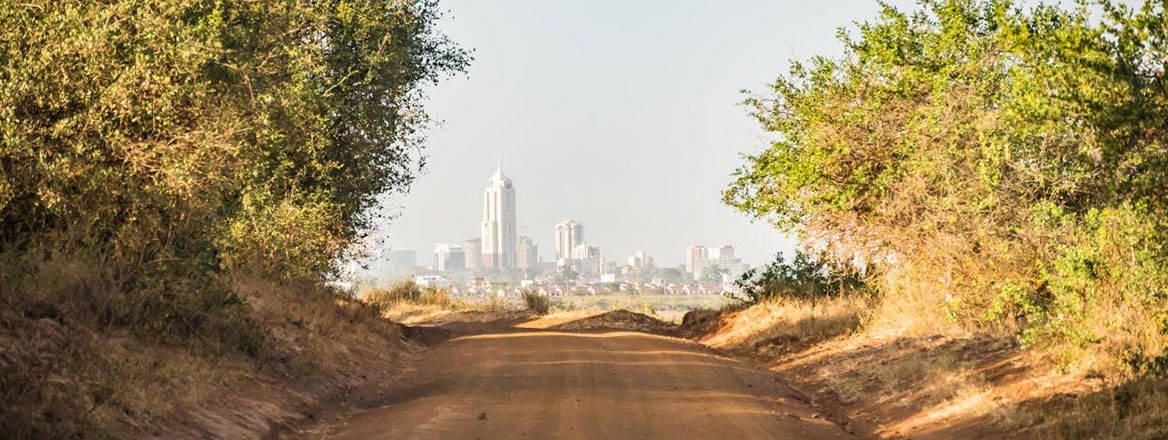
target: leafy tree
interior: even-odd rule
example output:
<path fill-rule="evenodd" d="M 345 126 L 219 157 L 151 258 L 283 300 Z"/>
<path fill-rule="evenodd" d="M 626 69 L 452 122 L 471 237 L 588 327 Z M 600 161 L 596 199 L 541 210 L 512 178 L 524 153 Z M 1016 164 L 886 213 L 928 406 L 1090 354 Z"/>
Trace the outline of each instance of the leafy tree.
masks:
<path fill-rule="evenodd" d="M 960 325 L 979 326 L 1007 319 L 1023 324 L 1022 340 L 1028 344 L 1063 343 L 1133 359 L 1132 365 L 1151 365 L 1168 355 L 1165 337 L 1134 336 L 1168 332 L 1168 146 L 1168 96 L 1163 59 L 1168 59 L 1167 19 L 1163 2 L 1148 2 L 1136 9 L 1106 1 L 1094 2 L 1099 8 L 1040 6 L 1025 11 L 1009 1 L 922 0 L 922 12 L 908 14 L 886 5 L 877 20 L 860 24 L 856 33 L 840 32 L 846 55 L 837 59 L 820 57 L 795 65 L 764 94 L 745 100 L 764 128 L 775 135 L 769 149 L 747 157 L 723 198 L 728 204 L 794 233 L 839 261 L 882 262 L 881 290 L 891 302 L 912 294 L 927 308 L 920 313 L 943 313 Z"/>
<path fill-rule="evenodd" d="M 123 0 L 89 1 L 23 0 L 0 2 L 0 246 L 0 316 L 4 316 L 5 361 L 0 363 L 0 431 L 13 438 L 68 438 L 109 435 L 88 426 L 144 414 L 99 415 L 124 374 L 123 358 L 88 351 L 109 332 L 132 341 L 154 341 L 192 350 L 194 357 L 222 350 L 271 359 L 265 328 L 253 318 L 247 299 L 233 288 L 233 276 L 247 272 L 291 282 L 328 280 L 337 270 L 336 264 L 373 223 L 377 196 L 406 190 L 423 163 L 420 130 L 427 125 L 421 88 L 465 67 L 469 56 L 433 28 L 440 12 L 433 0 Z M 41 316 L 53 316 L 63 337 L 26 338 L 17 333 Z M 8 356 L 10 342 L 25 350 L 33 356 Z"/>
<path fill-rule="evenodd" d="M 723 275 L 729 271 L 716 265 L 711 265 L 702 269 L 697 281 L 704 284 L 721 284 L 723 280 Z"/>
<path fill-rule="evenodd" d="M 673 268 L 661 268 L 658 273 L 664 283 L 673 284 L 680 283 L 685 281 L 685 275 L 683 271 Z"/>
<path fill-rule="evenodd" d="M 523 274 L 526 279 L 533 279 L 537 277 L 543 273 L 543 272 L 539 267 L 534 266 L 523 269 Z"/>
<path fill-rule="evenodd" d="M 782 252 L 777 253 L 774 261 L 767 264 L 760 272 L 758 268 L 748 270 L 734 283 L 742 289 L 748 303 L 756 303 L 781 298 L 813 299 L 862 290 L 866 285 L 863 275 L 853 267 L 836 263 L 829 259 L 813 259 L 805 253 L 797 250 L 791 261 L 785 261 Z"/>
<path fill-rule="evenodd" d="M 376 196 L 406 190 L 422 163 L 419 131 L 426 123 L 420 87 L 466 66 L 468 55 L 434 30 L 438 4 L 430 0 L 301 2 L 289 0 L 192 2 L 169 0 L 79 2 L 33 0 L 0 3 L 0 161 L 0 252 L 9 271 L 20 275 L 5 293 L 35 288 L 38 270 L 47 260 L 80 261 L 101 284 L 113 301 L 90 300 L 109 307 L 94 314 L 113 323 L 130 323 L 182 333 L 215 321 L 203 315 L 240 302 L 226 289 L 226 276 L 237 270 L 264 272 L 275 276 L 319 280 L 329 277 L 339 260 L 372 224 Z"/>
<path fill-rule="evenodd" d="M 561 267 L 557 275 L 558 281 L 562 283 L 575 280 L 578 278 L 579 274 L 573 269 L 569 266 L 565 265 L 566 266 Z"/>

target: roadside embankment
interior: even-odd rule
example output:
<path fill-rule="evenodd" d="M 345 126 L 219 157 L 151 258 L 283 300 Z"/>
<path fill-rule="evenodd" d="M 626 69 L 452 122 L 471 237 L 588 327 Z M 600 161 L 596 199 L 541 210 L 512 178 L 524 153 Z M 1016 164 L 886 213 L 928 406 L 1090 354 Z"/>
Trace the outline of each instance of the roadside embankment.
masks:
<path fill-rule="evenodd" d="M 417 345 L 403 337 L 402 327 L 379 316 L 380 310 L 309 283 L 277 283 L 258 277 L 239 277 L 232 285 L 240 303 L 233 306 L 241 326 L 183 339 L 160 339 L 152 332 L 98 325 L 68 302 L 39 302 L 37 306 L 0 306 L 0 383 L 4 384 L 0 427 L 13 438 L 263 438 L 291 423 L 311 419 L 322 405 L 359 400 L 364 392 L 373 393 L 397 371 L 393 367 Z M 222 339 L 254 338 L 248 351 L 227 345 Z M 232 331 L 240 338 L 227 338 Z"/>
<path fill-rule="evenodd" d="M 875 437 L 937 439 L 966 438 L 1151 438 L 1163 431 L 1163 395 L 1148 384 L 1109 387 L 1100 376 L 1082 372 L 1062 371 L 1036 351 L 1024 350 L 1009 332 L 926 334 L 868 324 L 870 305 L 866 299 L 842 297 L 816 301 L 780 300 L 724 311 L 700 310 L 686 314 L 678 333 L 711 347 L 762 364 L 810 397 L 813 405 L 838 421 Z M 1121 414 L 1111 423 L 1092 422 L 1109 414 Z M 1132 386 L 1147 387 L 1131 391 Z"/>

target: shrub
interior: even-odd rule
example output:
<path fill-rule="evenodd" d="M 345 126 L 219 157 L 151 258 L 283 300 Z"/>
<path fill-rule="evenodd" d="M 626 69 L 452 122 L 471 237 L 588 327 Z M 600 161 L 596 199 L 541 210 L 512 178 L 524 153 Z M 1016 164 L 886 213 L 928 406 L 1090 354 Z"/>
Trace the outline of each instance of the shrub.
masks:
<path fill-rule="evenodd" d="M 79 259 L 95 256 L 117 282 L 117 293 L 141 320 L 199 322 L 185 310 L 218 302 L 232 271 L 262 271 L 279 277 L 324 280 L 335 273 L 336 263 L 372 224 L 377 196 L 407 189 L 421 163 L 416 132 L 424 126 L 419 87 L 466 65 L 466 55 L 433 29 L 438 5 L 428 0 L 351 2 L 231 1 L 206 3 L 163 0 L 70 3 L 47 0 L 0 4 L 0 55 L 7 61 L 0 66 L 0 242 L 5 264 L 25 264 L 24 270 L 35 271 L 34 253 L 75 253 Z M 147 325 L 166 329 L 175 323 L 155 322 Z"/>
<path fill-rule="evenodd" d="M 208 351 L 232 351 L 258 357 L 269 347 L 244 297 L 233 287 L 233 280 L 252 273 L 316 283 L 335 275 L 337 264 L 375 221 L 372 211 L 380 194 L 406 190 L 423 162 L 417 133 L 426 125 L 420 87 L 465 66 L 468 56 L 433 29 L 439 13 L 433 0 L 390 0 L 307 2 L 282 0 L 193 2 L 174 0 L 116 0 L 97 2 L 26 1 L 0 3 L 0 141 L 0 340 L 20 339 L 23 345 L 36 346 L 43 341 L 23 335 L 24 321 L 53 320 L 75 337 L 99 341 L 106 335 Z M 74 401 L 64 412 L 84 422 L 112 391 L 98 380 L 87 386 L 62 386 L 67 377 L 114 374 L 123 367 L 72 354 L 98 344 L 50 345 L 57 342 L 45 334 L 41 351 L 30 350 L 19 358 L 0 355 L 0 376 L 23 370 L 18 392 L 7 393 L 12 380 L 0 380 L 0 432 L 10 432 L 10 420 L 30 421 L 62 432 L 13 432 L 16 437 L 78 437 L 90 430 L 55 421 L 54 401 Z"/>
<path fill-rule="evenodd" d="M 533 290 L 524 290 L 522 295 L 527 310 L 540 315 L 549 313 L 550 308 L 550 302 L 548 296 L 545 295 Z"/>
<path fill-rule="evenodd" d="M 1133 365 L 1133 371 L 1159 371 L 1168 342 L 1168 192 L 1168 95 L 1164 60 L 1166 8 L 1158 1 L 1133 9 L 1104 0 L 1095 8 L 1064 9 L 1044 4 L 1025 11 L 1008 1 L 921 1 L 922 12 L 908 14 L 886 5 L 878 19 L 859 25 L 857 34 L 841 33 L 845 55 L 837 60 L 821 57 L 798 64 L 774 83 L 769 96 L 753 96 L 745 101 L 774 140 L 770 148 L 748 157 L 724 196 L 725 202 L 797 234 L 812 247 L 825 250 L 842 261 L 867 261 L 881 264 L 880 289 L 886 301 L 917 304 L 916 314 L 944 314 L 951 322 L 968 327 L 1020 324 L 1022 340 L 1030 346 L 1052 344 L 1105 354 L 1101 358 Z"/>
<path fill-rule="evenodd" d="M 830 296 L 856 292 L 865 290 L 867 286 L 862 274 L 855 268 L 838 264 L 828 259 L 817 259 L 809 257 L 806 253 L 797 250 L 792 260 L 788 263 L 781 252 L 776 254 L 775 260 L 763 267 L 761 272 L 756 268 L 748 270 L 735 283 L 743 292 L 745 296 L 744 301 L 751 304 L 786 298 L 805 300 L 814 300 Z"/>
<path fill-rule="evenodd" d="M 396 304 L 407 303 L 421 305 L 431 305 L 445 307 L 452 307 L 454 303 L 446 289 L 433 286 L 420 286 L 412 280 L 402 280 L 387 289 L 383 288 L 372 288 L 364 294 L 364 302 L 383 308 L 390 307 Z"/>

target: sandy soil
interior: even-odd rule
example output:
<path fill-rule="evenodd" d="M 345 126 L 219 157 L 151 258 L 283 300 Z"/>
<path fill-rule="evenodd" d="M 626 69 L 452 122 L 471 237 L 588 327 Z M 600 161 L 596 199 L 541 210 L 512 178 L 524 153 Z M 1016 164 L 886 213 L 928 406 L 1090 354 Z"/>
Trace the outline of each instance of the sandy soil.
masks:
<path fill-rule="evenodd" d="M 438 342 L 415 360 L 374 409 L 343 414 L 292 434 L 290 438 L 371 439 L 644 438 L 697 439 L 704 438 L 772 438 L 811 439 L 854 438 L 843 427 L 828 421 L 810 405 L 806 397 L 783 383 L 776 374 L 723 356 L 690 341 L 640 332 L 613 330 L 550 330 L 500 326 L 476 328 L 473 333 L 455 331 L 446 342 Z"/>

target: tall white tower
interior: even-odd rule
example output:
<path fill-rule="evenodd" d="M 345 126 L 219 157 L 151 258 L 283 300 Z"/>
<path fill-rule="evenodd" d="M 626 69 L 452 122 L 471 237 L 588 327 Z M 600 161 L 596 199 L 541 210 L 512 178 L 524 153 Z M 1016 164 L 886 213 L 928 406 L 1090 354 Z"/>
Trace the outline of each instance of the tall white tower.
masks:
<path fill-rule="evenodd" d="M 556 225 L 556 244 L 557 256 L 562 263 L 572 260 L 575 247 L 583 242 L 583 225 L 577 222 L 573 219 L 568 219 Z"/>
<path fill-rule="evenodd" d="M 483 195 L 483 214 L 481 248 L 482 262 L 481 267 L 485 269 L 497 268 L 502 270 L 516 267 L 516 251 L 517 245 L 515 196 L 512 181 L 503 174 L 500 163 L 495 173 L 491 178 Z"/>

